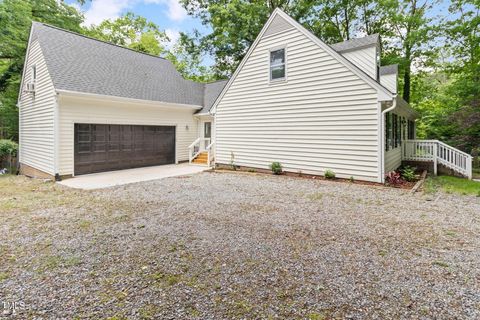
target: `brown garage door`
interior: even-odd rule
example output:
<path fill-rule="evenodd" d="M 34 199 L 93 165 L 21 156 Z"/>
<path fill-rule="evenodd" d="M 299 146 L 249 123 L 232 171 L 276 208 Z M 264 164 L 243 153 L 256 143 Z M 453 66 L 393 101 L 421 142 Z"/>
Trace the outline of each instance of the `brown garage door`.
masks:
<path fill-rule="evenodd" d="M 127 125 L 84 124 L 75 124 L 75 132 L 74 171 L 75 175 L 139 167 L 167 164 L 171 164 L 175 162 L 175 127 L 171 126 L 151 126 Z"/>

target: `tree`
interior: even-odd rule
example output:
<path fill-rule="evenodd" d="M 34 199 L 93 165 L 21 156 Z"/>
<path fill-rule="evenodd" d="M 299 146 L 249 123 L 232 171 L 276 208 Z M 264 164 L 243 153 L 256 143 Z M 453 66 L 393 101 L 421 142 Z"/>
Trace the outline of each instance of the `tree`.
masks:
<path fill-rule="evenodd" d="M 159 55 L 165 53 L 165 47 L 161 44 L 168 39 L 166 35 L 155 23 L 147 21 L 147 19 L 143 17 L 135 15 L 134 13 L 129 12 L 124 15 L 114 20 L 105 20 L 97 26 L 91 26 L 84 31 L 86 34 L 95 38 L 133 49 L 138 51 L 155 55 Z"/>
<path fill-rule="evenodd" d="M 212 33 L 196 39 L 204 51 L 211 55 L 215 60 L 214 71 L 218 77 L 227 77 L 231 75 L 249 48 L 252 44 L 271 13 L 277 7 L 281 8 L 296 19 L 306 23 L 308 17 L 314 13 L 315 0 L 274 0 L 262 1 L 224 0 L 220 1 L 216 0 L 182 0 L 183 5 L 189 14 L 200 19 L 204 25 L 209 25 L 212 29 Z"/>
<path fill-rule="evenodd" d="M 403 72 L 403 97 L 405 101 L 410 102 L 411 92 L 412 67 L 414 62 L 419 69 L 431 63 L 435 56 L 434 39 L 438 30 L 433 24 L 433 18 L 426 17 L 428 11 L 435 4 L 429 0 L 401 0 L 396 2 L 388 7 L 388 18 L 391 25 L 394 36 L 387 40 L 386 53 L 391 59 L 399 61 Z"/>
<path fill-rule="evenodd" d="M 16 105 L 29 33 L 32 20 L 47 23 L 77 32 L 81 30 L 80 24 L 83 20 L 82 15 L 74 8 L 61 1 L 53 0 L 5 0 L 0 2 L 0 137 L 18 139 L 18 111 Z"/>
<path fill-rule="evenodd" d="M 452 85 L 447 89 L 450 95 L 455 96 L 458 108 L 447 118 L 455 125 L 456 129 L 452 137 L 458 146 L 469 151 L 475 148 L 480 149 L 480 0 L 453 0 L 449 8 L 450 13 L 457 18 L 447 22 L 445 30 L 447 35 L 447 44 L 455 58 L 454 62 L 449 65 L 453 80 Z"/>
<path fill-rule="evenodd" d="M 210 82 L 218 79 L 209 67 L 202 65 L 202 51 L 198 41 L 184 33 L 181 33 L 179 39 L 167 53 L 165 57 L 171 61 L 184 78 L 199 82 Z"/>

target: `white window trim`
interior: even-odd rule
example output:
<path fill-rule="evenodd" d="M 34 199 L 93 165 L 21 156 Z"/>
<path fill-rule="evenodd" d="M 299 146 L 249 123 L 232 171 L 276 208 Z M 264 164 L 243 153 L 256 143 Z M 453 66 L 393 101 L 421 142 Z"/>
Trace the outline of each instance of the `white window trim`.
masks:
<path fill-rule="evenodd" d="M 287 68 L 288 70 L 287 51 L 287 47 L 288 46 L 284 45 L 283 46 L 279 46 L 275 47 L 269 49 L 268 54 L 268 64 L 269 68 L 268 69 L 269 75 L 268 79 L 270 84 L 281 83 L 287 82 L 288 75 Z M 283 63 L 285 70 L 285 74 L 284 78 L 272 79 L 272 74 L 271 69 L 272 71 L 271 58 L 271 53 L 274 51 L 281 50 L 283 49 L 284 51 L 284 63 Z"/>

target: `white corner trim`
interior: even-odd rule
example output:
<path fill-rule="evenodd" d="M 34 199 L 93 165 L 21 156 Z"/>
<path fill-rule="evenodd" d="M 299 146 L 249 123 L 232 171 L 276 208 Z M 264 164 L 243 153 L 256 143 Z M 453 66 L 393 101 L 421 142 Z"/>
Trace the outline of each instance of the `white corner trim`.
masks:
<path fill-rule="evenodd" d="M 19 91 L 17 102 L 17 106 L 20 102 L 22 97 L 22 92 L 24 84 L 24 79 L 26 71 L 27 64 L 29 56 L 31 45 L 31 40 L 33 32 L 33 28 L 34 24 L 33 21 L 30 30 L 29 36 L 27 44 L 27 48 L 25 58 L 23 67 L 22 74 Z"/>
<path fill-rule="evenodd" d="M 54 111 L 54 164 L 54 175 L 59 174 L 60 152 L 60 127 L 59 123 L 60 123 L 59 117 L 60 119 L 59 111 L 58 96 L 55 96 L 54 99 L 54 107 L 53 105 Z"/>
<path fill-rule="evenodd" d="M 78 98 L 99 100 L 106 101 L 112 101 L 122 103 L 134 103 L 147 105 L 160 107 L 175 108 L 182 108 L 186 109 L 199 110 L 203 108 L 203 106 L 197 105 L 182 104 L 166 102 L 140 99 L 115 96 L 81 92 L 61 89 L 55 89 L 60 98 L 65 97 L 74 97 Z"/>

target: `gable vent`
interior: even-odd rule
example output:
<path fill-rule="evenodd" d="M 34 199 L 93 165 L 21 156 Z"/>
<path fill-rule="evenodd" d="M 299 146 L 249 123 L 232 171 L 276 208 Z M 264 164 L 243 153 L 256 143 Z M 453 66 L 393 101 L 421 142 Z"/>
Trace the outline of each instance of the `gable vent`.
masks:
<path fill-rule="evenodd" d="M 283 18 L 278 15 L 277 15 L 271 23 L 266 31 L 265 30 L 264 36 L 268 36 L 274 34 L 293 28 L 293 25 L 292 25 Z"/>

